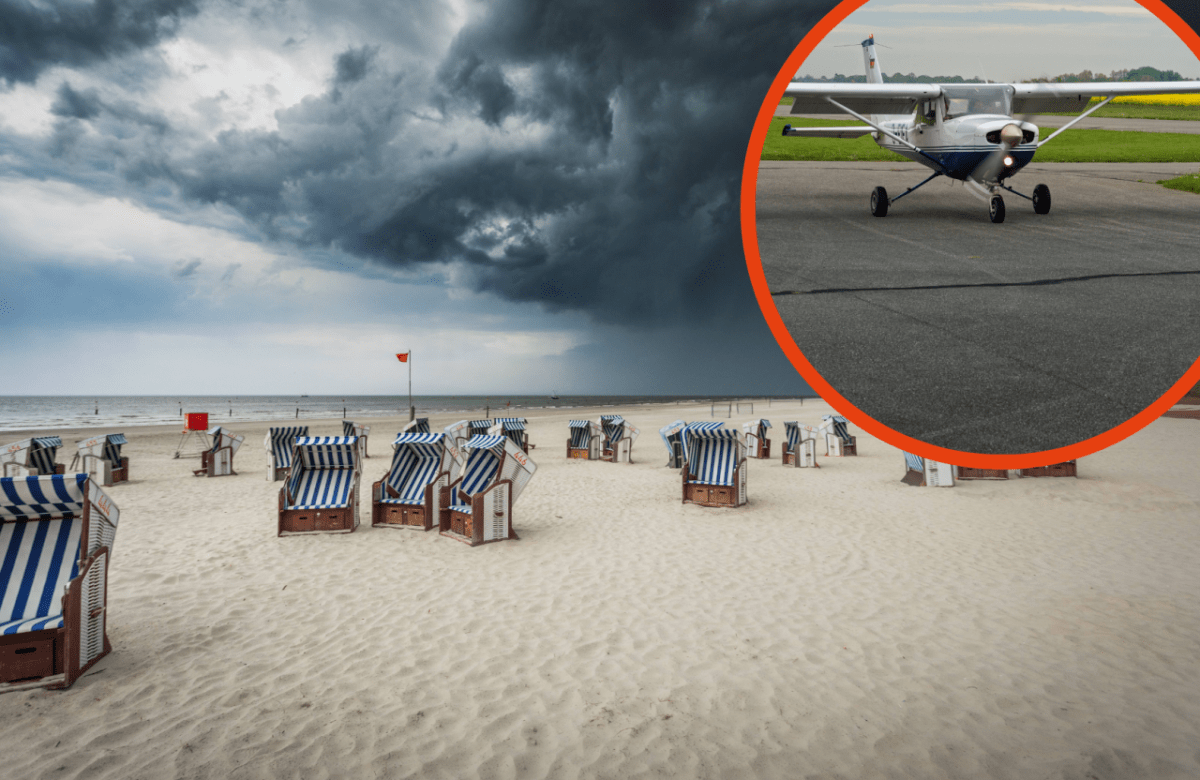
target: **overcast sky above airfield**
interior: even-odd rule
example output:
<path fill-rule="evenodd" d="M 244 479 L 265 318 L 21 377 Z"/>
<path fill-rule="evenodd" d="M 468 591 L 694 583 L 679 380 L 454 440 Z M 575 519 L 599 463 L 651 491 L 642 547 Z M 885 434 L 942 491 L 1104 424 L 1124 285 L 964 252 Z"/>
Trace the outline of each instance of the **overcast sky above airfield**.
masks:
<path fill-rule="evenodd" d="M 404 390 L 404 372 L 391 354 L 413 348 L 416 393 L 620 392 L 790 394 L 805 389 L 764 326 L 745 276 L 737 203 L 745 144 L 773 74 L 833 0 L 682 0 L 654 4 L 557 0 L 347 0 L 0 0 L 0 362 L 0 394 L 375 393 Z"/>
<path fill-rule="evenodd" d="M 1200 62 L 1181 40 L 1151 12 L 1132 0 L 1020 0 L 980 3 L 901 0 L 871 0 L 848 17 L 815 49 L 798 71 L 800 75 L 831 76 L 835 74 L 860 75 L 863 71 L 860 49 L 848 48 L 875 33 L 881 65 L 885 73 L 976 76 L 997 81 L 1017 81 L 1089 70 L 1100 73 L 1146 66 L 1174 70 L 1187 78 L 1200 78 Z"/>

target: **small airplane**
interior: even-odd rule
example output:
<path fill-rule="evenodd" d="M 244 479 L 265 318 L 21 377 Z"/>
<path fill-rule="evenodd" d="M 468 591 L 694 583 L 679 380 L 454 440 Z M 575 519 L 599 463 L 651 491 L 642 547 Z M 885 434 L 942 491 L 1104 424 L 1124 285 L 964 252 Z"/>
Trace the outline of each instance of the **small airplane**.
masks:
<path fill-rule="evenodd" d="M 828 114 L 834 108 L 867 124 L 861 126 L 800 128 L 785 125 L 783 136 L 855 138 L 870 134 L 879 146 L 932 168 L 935 173 L 896 197 L 889 197 L 884 187 L 875 187 L 870 197 L 872 215 L 884 218 L 891 204 L 941 175 L 960 181 L 988 204 L 992 223 L 1004 222 L 1005 210 L 1001 189 L 1031 201 L 1036 214 L 1048 214 L 1051 204 L 1049 187 L 1038 183 L 1030 197 L 1011 188 L 1004 182 L 1032 161 L 1036 150 L 1118 96 L 1200 93 L 1200 81 L 1000 84 L 884 84 L 872 35 L 862 42 L 867 84 L 791 82 L 784 94 L 794 98 L 790 114 Z M 1040 141 L 1038 126 L 1026 120 L 1035 113 L 1074 112 L 1085 108 L 1092 97 L 1105 97 L 1103 101 L 1068 122 Z"/>

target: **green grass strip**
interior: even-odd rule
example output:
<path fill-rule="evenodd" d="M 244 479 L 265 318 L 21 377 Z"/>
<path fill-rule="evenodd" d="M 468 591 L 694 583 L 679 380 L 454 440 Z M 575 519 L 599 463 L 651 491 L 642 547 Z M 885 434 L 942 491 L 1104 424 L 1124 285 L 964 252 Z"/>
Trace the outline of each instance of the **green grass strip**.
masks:
<path fill-rule="evenodd" d="M 1195 174 L 1188 174 L 1168 180 L 1159 180 L 1158 183 L 1170 189 L 1180 190 L 1200 194 L 1200 173 Z"/>

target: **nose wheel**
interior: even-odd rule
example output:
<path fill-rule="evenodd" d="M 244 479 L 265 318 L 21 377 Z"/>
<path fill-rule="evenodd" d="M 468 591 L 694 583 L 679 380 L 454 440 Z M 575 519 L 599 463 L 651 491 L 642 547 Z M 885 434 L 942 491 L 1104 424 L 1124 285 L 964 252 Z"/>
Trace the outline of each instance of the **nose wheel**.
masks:
<path fill-rule="evenodd" d="M 1048 186 L 1044 184 L 1039 184 L 1034 188 L 1032 200 L 1035 213 L 1041 215 L 1047 214 L 1050 210 L 1051 206 L 1051 196 Z"/>
<path fill-rule="evenodd" d="M 989 216 L 992 223 L 1002 223 L 1005 218 L 1005 205 L 1001 196 L 997 195 L 993 195 L 990 201 L 989 212 Z"/>

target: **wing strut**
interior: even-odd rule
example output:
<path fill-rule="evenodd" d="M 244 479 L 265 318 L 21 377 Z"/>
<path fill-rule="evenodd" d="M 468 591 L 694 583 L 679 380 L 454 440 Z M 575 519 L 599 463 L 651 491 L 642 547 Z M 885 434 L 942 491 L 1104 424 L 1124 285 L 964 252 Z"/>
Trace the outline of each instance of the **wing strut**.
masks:
<path fill-rule="evenodd" d="M 1061 127 L 1045 139 L 1038 142 L 1037 147 L 1039 148 L 1064 131 L 1068 129 L 1100 108 L 1112 101 L 1117 96 L 1113 94 L 1098 104 Z"/>
<path fill-rule="evenodd" d="M 917 146 L 887 130 L 878 124 L 839 103 L 831 97 L 826 96 L 825 100 L 845 112 L 864 122 L 882 134 L 886 135 L 901 144 L 908 147 L 929 160 L 938 166 L 939 171 L 944 173 L 946 170 L 942 163 L 925 152 Z"/>

